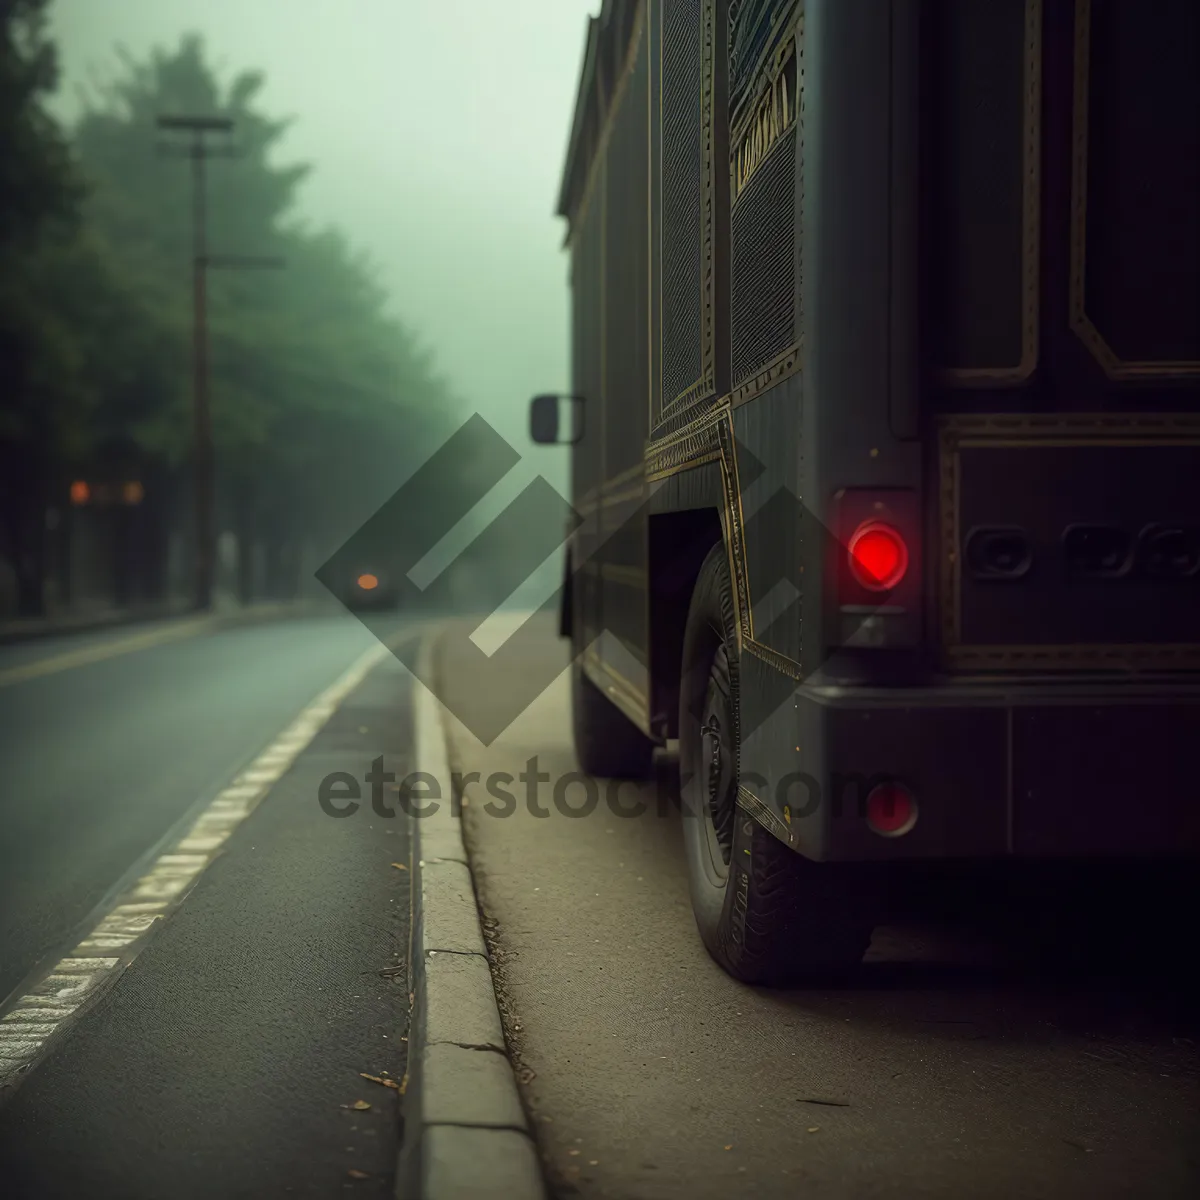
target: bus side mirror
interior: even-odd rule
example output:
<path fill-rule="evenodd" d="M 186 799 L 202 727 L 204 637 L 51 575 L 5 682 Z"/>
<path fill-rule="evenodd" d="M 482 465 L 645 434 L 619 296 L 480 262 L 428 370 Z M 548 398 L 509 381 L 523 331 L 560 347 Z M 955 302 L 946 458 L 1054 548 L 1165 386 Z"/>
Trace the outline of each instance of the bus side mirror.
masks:
<path fill-rule="evenodd" d="M 530 407 L 530 432 L 533 443 L 541 445 L 566 445 L 578 443 L 583 435 L 583 398 L 579 396 L 548 394 L 534 397 Z"/>

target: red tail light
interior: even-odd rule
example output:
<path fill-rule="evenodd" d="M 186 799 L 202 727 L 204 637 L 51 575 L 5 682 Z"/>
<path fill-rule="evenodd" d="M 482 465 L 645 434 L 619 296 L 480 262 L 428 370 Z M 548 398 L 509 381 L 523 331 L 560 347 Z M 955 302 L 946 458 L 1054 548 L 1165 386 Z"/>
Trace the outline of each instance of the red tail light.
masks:
<path fill-rule="evenodd" d="M 909 567 L 909 552 L 903 536 L 893 526 L 880 521 L 871 520 L 861 523 L 846 543 L 850 570 L 857 584 L 873 592 L 891 591 L 904 579 Z"/>
<path fill-rule="evenodd" d="M 869 828 L 876 834 L 886 837 L 899 837 L 909 832 L 915 826 L 918 816 L 916 801 L 911 792 L 899 783 L 888 782 L 877 785 L 868 795 L 866 801 L 866 820 Z"/>
<path fill-rule="evenodd" d="M 838 607 L 836 623 L 830 621 L 830 644 L 864 650 L 914 648 L 922 640 L 922 550 L 920 536 L 922 517 L 919 494 L 913 489 L 844 489 L 835 495 L 829 560 L 833 581 L 830 598 Z"/>

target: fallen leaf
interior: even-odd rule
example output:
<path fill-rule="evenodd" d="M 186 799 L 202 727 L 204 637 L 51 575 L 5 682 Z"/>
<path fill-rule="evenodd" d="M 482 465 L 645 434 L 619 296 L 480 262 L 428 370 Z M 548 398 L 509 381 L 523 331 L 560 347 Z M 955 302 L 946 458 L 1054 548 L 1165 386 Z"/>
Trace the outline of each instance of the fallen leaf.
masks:
<path fill-rule="evenodd" d="M 408 1077 L 407 1072 L 402 1079 L 397 1089 L 401 1095 L 405 1094 L 406 1092 Z"/>
<path fill-rule="evenodd" d="M 366 1179 L 370 1178 L 370 1174 L 354 1169 L 349 1169 L 347 1173 L 351 1178 L 358 1179 Z"/>
<path fill-rule="evenodd" d="M 361 1077 L 369 1081 L 400 1091 L 400 1085 L 395 1081 L 364 1073 L 359 1073 Z"/>
<path fill-rule="evenodd" d="M 357 1111 L 365 1111 L 371 1109 L 371 1104 L 363 1100 L 359 1099 L 350 1107 Z"/>
<path fill-rule="evenodd" d="M 570 1156 L 578 1156 L 581 1152 L 577 1149 L 570 1149 L 568 1152 Z"/>
<path fill-rule="evenodd" d="M 807 1131 L 809 1134 L 813 1133 L 818 1132 L 820 1127 L 809 1127 Z"/>
<path fill-rule="evenodd" d="M 402 871 L 408 869 L 406 865 L 401 863 L 394 862 L 390 865 L 394 868 Z"/>
<path fill-rule="evenodd" d="M 722 1148 L 726 1151 L 730 1151 L 732 1149 L 732 1145 L 727 1145 Z"/>

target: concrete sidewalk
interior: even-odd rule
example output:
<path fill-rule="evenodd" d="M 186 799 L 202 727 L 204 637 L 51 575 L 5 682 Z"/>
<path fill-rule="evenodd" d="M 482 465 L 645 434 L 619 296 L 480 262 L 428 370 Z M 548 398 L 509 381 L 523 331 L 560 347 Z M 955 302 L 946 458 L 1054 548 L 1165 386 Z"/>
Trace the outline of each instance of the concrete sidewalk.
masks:
<path fill-rule="evenodd" d="M 1122 992 L 979 963 L 977 942 L 955 948 L 920 927 L 879 930 L 858 984 L 838 990 L 785 992 L 748 988 L 733 981 L 709 959 L 694 928 L 671 775 L 644 786 L 624 783 L 618 792 L 578 775 L 571 747 L 568 650 L 547 621 L 544 640 L 512 667 L 504 687 L 487 684 L 460 628 L 440 643 L 438 696 L 461 719 L 447 718 L 450 768 L 465 779 L 463 825 L 506 1037 L 548 1178 L 558 1194 L 666 1200 L 723 1200 L 734 1195 L 832 1200 L 884 1197 L 1079 1198 L 1200 1195 L 1200 1086 L 1194 1022 L 1162 1011 L 1130 986 Z M 526 683 L 559 676 L 489 747 L 466 728 L 486 728 Z M 639 802 L 641 816 L 620 815 Z"/>

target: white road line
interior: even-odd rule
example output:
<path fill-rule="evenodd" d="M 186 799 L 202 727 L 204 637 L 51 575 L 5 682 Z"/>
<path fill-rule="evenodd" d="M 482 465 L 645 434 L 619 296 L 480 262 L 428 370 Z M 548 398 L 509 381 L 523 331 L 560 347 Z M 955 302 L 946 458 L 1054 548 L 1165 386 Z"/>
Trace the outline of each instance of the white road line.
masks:
<path fill-rule="evenodd" d="M 0 1088 L 7 1087 L 28 1070 L 68 1019 L 125 969 L 143 946 L 145 938 L 183 898 L 241 822 L 245 820 L 298 755 L 369 672 L 391 653 L 382 642 L 360 657 L 334 684 L 318 695 L 271 745 L 206 807 L 183 836 L 156 859 L 152 865 L 67 957 L 58 962 L 44 978 L 7 1008 L 0 1020 Z"/>

